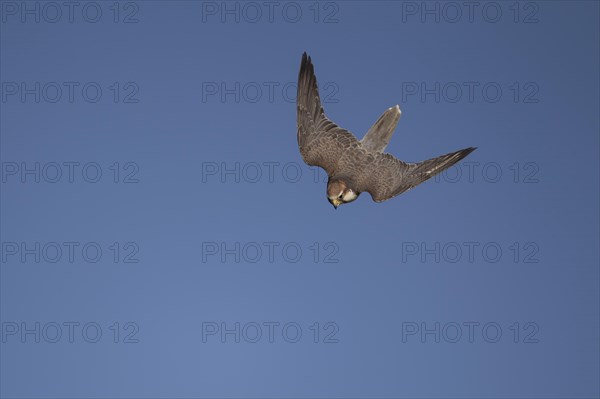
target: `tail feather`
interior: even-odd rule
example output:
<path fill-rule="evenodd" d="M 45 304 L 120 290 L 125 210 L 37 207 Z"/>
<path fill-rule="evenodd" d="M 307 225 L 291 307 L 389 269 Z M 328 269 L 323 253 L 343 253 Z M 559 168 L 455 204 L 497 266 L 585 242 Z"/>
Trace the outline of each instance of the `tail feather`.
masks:
<path fill-rule="evenodd" d="M 401 113 L 399 106 L 392 107 L 385 111 L 369 130 L 365 135 L 361 141 L 363 148 L 375 152 L 383 152 L 389 143 L 398 123 Z"/>

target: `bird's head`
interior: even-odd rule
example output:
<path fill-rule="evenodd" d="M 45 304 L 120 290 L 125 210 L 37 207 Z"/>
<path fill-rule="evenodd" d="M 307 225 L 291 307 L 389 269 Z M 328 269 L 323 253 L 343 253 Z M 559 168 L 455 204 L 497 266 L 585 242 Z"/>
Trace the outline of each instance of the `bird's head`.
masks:
<path fill-rule="evenodd" d="M 345 180 L 341 179 L 329 179 L 327 187 L 327 193 L 328 201 L 337 209 L 338 206 L 344 203 L 348 203 L 354 201 L 359 195 L 351 188 L 349 186 Z"/>

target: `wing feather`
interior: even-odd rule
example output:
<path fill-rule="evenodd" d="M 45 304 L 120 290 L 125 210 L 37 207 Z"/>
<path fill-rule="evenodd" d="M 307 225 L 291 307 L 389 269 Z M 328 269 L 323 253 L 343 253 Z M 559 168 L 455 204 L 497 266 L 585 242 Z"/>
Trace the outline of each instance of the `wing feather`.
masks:
<path fill-rule="evenodd" d="M 349 150 L 358 149 L 360 143 L 352 133 L 338 126 L 326 117 L 320 99 L 317 82 L 311 58 L 305 52 L 302 57 L 298 81 L 297 98 L 297 123 L 298 129 L 297 136 L 299 148 L 304 161 L 309 165 L 318 166 L 326 170 L 329 175 L 333 175 L 338 168 L 339 162 Z"/>
<path fill-rule="evenodd" d="M 370 193 L 374 201 L 381 202 L 394 197 L 413 188 L 458 162 L 477 148 L 470 147 L 465 149 L 447 154 L 418 163 L 406 163 L 399 160 L 388 154 L 379 154 L 375 160 L 372 172 L 368 180 L 362 189 Z"/>

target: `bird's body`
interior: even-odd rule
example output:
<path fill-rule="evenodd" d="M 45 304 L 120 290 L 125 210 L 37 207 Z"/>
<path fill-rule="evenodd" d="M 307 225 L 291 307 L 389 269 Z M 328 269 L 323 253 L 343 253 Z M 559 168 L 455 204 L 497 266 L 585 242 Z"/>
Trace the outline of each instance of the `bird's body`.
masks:
<path fill-rule="evenodd" d="M 383 152 L 389 142 L 398 122 L 401 113 L 398 106 L 390 108 L 377 120 L 361 141 L 348 131 L 339 127 L 325 116 L 319 97 L 317 83 L 311 59 L 304 52 L 299 74 L 297 100 L 298 145 L 304 161 L 309 165 L 323 167 L 329 176 L 327 192 L 328 201 L 335 207 L 354 200 L 364 191 L 369 192 L 375 202 L 381 202 L 394 197 L 412 188 L 459 161 L 475 149 L 472 147 L 418 163 L 406 163 L 397 159 L 391 155 Z"/>

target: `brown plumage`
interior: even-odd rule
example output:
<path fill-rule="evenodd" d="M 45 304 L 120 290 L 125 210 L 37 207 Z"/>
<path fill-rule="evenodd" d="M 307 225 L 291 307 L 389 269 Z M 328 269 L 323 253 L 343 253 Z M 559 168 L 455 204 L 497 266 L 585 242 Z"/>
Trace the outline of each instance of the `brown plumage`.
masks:
<path fill-rule="evenodd" d="M 311 59 L 305 52 L 302 57 L 298 81 L 297 102 L 297 121 L 298 129 L 297 136 L 300 152 L 307 165 L 323 167 L 329 177 L 327 195 L 330 202 L 337 208 L 340 204 L 352 201 L 362 192 L 369 192 L 375 202 L 381 202 L 394 197 L 414 187 L 456 163 L 476 149 L 471 147 L 417 163 L 406 163 L 383 151 L 389 142 L 400 116 L 399 106 L 388 109 L 360 141 L 350 132 L 338 126 L 326 117 L 320 101 L 314 69 Z"/>

